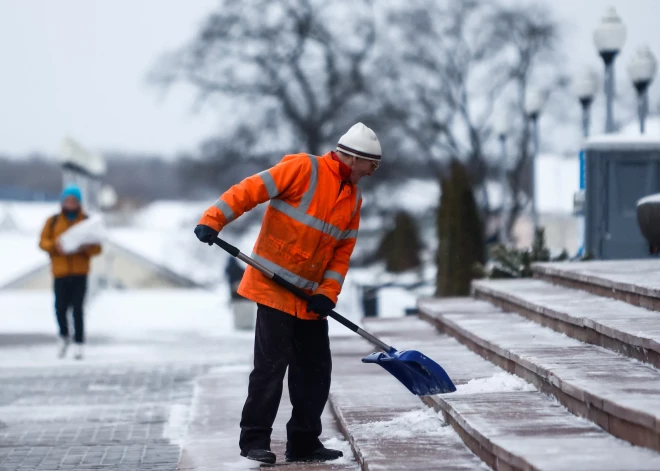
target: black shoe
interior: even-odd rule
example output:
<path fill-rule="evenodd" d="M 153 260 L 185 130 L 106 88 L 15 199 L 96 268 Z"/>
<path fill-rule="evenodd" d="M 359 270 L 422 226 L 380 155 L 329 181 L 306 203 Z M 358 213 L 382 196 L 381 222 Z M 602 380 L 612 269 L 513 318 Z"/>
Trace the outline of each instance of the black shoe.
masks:
<path fill-rule="evenodd" d="M 275 464 L 276 460 L 276 455 L 269 450 L 261 449 L 256 449 L 248 451 L 247 453 L 241 451 L 240 455 L 249 459 L 252 460 L 268 464 Z"/>
<path fill-rule="evenodd" d="M 343 456 L 343 454 L 340 450 L 329 449 L 322 446 L 311 453 L 303 455 L 293 454 L 286 453 L 286 462 L 322 462 L 335 460 Z"/>

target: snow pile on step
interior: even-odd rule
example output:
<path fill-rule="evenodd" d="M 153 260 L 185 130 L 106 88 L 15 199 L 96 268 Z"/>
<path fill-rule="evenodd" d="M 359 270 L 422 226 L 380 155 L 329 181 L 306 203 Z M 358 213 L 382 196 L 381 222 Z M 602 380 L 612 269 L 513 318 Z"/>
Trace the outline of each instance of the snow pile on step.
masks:
<path fill-rule="evenodd" d="M 457 385 L 457 391 L 450 394 L 454 395 L 459 394 L 493 393 L 498 392 L 532 391 L 536 391 L 535 386 L 519 377 L 506 372 L 499 372 L 490 377 L 474 379 L 465 384 Z"/>
<path fill-rule="evenodd" d="M 453 433 L 453 430 L 444 423 L 439 416 L 430 409 L 421 409 L 407 412 L 390 420 L 360 424 L 355 426 L 351 431 L 355 436 L 364 436 L 388 438 L 410 438 L 421 435 L 432 436 L 439 436 Z"/>
<path fill-rule="evenodd" d="M 324 441 L 323 444 L 326 448 L 332 449 L 339 450 L 343 452 L 343 457 L 340 458 L 331 462 L 332 466 L 339 465 L 356 465 L 356 470 L 359 470 L 359 468 L 354 457 L 353 452 L 349 443 L 342 437 L 334 437 Z"/>

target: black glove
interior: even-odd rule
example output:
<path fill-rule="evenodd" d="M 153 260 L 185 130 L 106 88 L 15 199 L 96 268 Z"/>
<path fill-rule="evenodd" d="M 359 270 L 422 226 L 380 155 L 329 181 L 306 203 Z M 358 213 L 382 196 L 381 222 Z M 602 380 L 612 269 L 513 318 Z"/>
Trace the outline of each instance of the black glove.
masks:
<path fill-rule="evenodd" d="M 313 311 L 321 317 L 326 316 L 328 311 L 330 311 L 335 308 L 335 303 L 327 297 L 321 294 L 313 294 L 311 298 L 307 305 L 307 312 Z"/>
<path fill-rule="evenodd" d="M 208 243 L 209 246 L 213 245 L 215 238 L 217 238 L 219 232 L 206 225 L 197 225 L 194 231 L 198 239 L 202 242 Z"/>

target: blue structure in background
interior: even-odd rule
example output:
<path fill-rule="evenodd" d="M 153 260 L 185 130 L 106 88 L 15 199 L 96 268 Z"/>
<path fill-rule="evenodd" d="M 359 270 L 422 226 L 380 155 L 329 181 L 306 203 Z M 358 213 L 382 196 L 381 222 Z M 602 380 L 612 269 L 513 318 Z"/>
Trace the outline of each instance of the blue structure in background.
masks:
<path fill-rule="evenodd" d="M 649 258 L 648 243 L 639 229 L 637 218 L 637 203 L 640 198 L 660 192 L 660 139 L 621 139 L 595 138 L 586 143 L 586 177 L 589 183 L 586 187 L 585 214 L 585 249 L 597 259 L 607 260 L 620 259 Z"/>
<path fill-rule="evenodd" d="M 22 187 L 6 186 L 0 185 L 0 200 L 25 201 L 56 202 L 58 201 L 59 194 L 55 193 L 50 193 L 42 191 L 38 191 L 31 189 Z"/>
<path fill-rule="evenodd" d="M 585 250 L 584 251 L 585 243 L 585 210 L 584 210 L 586 191 L 586 163 L 585 152 L 584 148 L 579 151 L 579 188 L 578 192 L 575 196 L 574 203 L 574 212 L 578 217 L 578 246 L 577 257 L 581 257 L 584 256 Z"/>
<path fill-rule="evenodd" d="M 584 149 L 581 149 L 579 155 L 579 189 L 584 191 L 585 187 L 586 179 L 586 171 L 585 173 L 586 166 L 585 157 L 585 153 Z"/>

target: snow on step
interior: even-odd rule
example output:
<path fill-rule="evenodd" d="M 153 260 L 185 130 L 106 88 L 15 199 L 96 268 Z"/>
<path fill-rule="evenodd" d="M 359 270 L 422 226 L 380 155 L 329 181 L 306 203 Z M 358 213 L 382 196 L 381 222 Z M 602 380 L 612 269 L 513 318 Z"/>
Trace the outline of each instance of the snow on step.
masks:
<path fill-rule="evenodd" d="M 580 290 L 572 289 L 533 279 L 522 280 L 482 280 L 473 282 L 473 290 L 506 300 L 531 310 L 559 320 L 579 326 L 589 328 L 609 337 L 614 338 L 630 345 L 660 352 L 660 316 L 658 312 L 635 306 L 624 302 L 602 297 Z"/>
<path fill-rule="evenodd" d="M 535 264 L 533 269 L 536 273 L 560 277 L 610 288 L 651 297 L 660 298 L 660 260 L 654 259 L 642 259 L 638 260 L 614 261 L 591 261 L 570 263 L 562 262 Z"/>
<path fill-rule="evenodd" d="M 596 409 L 617 418 L 640 426 L 639 430 L 645 430 L 644 438 L 626 437 L 626 439 L 644 442 L 645 446 L 660 448 L 658 433 L 660 429 L 660 371 L 635 360 L 627 358 L 597 346 L 585 344 L 527 320 L 517 314 L 505 313 L 487 303 L 466 298 L 420 300 L 419 306 L 424 315 L 436 320 L 481 347 L 513 362 L 532 372 L 577 401 L 587 404 L 589 409 Z M 595 418 L 603 428 L 617 435 L 626 435 L 628 425 L 610 421 L 608 417 Z"/>
<path fill-rule="evenodd" d="M 370 351 L 369 344 L 357 337 L 345 339 L 332 339 L 333 373 L 330 403 L 355 452 L 357 458 L 364 469 L 374 470 L 484 470 L 489 468 L 464 445 L 458 434 L 437 415 L 381 368 L 377 365 L 360 363 L 360 359 Z"/>
<path fill-rule="evenodd" d="M 412 349 L 420 351 L 436 361 L 443 367 L 455 385 L 461 385 L 475 379 L 488 378 L 502 371 L 499 367 L 485 361 L 477 354 L 464 347 L 456 340 L 448 336 L 441 335 L 427 323 L 415 317 L 404 317 L 406 318 L 364 319 L 365 328 L 382 340 L 399 350 Z"/>
<path fill-rule="evenodd" d="M 440 363 L 457 385 L 457 392 L 432 397 L 436 405 L 448 414 L 484 449 L 496 457 L 498 466 L 507 469 L 506 465 L 527 469 L 550 470 L 660 470 L 660 453 L 634 446 L 608 434 L 593 423 L 575 416 L 549 396 L 536 392 L 534 386 L 488 362 L 451 338 L 438 333 L 426 323 L 413 317 L 400 319 L 364 320 L 369 332 L 388 339 L 398 349 L 418 349 Z M 392 421 L 402 426 L 393 433 L 407 434 L 407 427 L 424 427 L 424 417 L 409 412 Z M 388 422 L 380 422 L 374 426 L 378 432 L 383 429 L 392 429 Z M 491 305 L 484 312 L 493 311 Z"/>
<path fill-rule="evenodd" d="M 446 394 L 435 398 L 446 411 L 478 440 L 481 445 L 497 456 L 508 457 L 507 462 L 516 468 L 561 471 L 585 471 L 660 470 L 660 453 L 632 445 L 610 435 L 589 421 L 576 417 L 555 401 L 543 394 L 532 392 L 493 392 L 495 393 L 466 395 Z"/>

